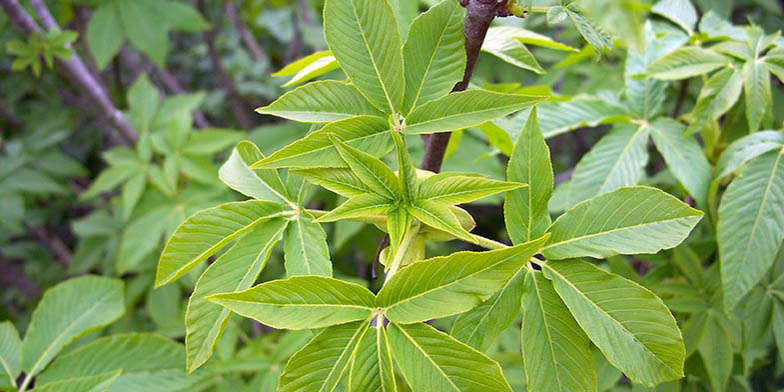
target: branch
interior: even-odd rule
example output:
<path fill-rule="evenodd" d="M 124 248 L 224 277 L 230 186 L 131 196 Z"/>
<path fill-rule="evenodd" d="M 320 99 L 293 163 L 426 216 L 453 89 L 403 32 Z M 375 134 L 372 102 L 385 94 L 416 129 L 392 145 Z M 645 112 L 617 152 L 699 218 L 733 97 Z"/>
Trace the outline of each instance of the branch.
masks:
<path fill-rule="evenodd" d="M 68 266 L 72 256 L 71 252 L 59 237 L 50 233 L 44 226 L 34 227 L 27 226 L 26 229 L 29 235 L 32 237 L 51 253 L 54 256 L 61 261 L 64 266 Z"/>
<path fill-rule="evenodd" d="M 229 17 L 242 42 L 250 53 L 254 61 L 265 64 L 269 64 L 269 60 L 265 53 L 260 48 L 252 34 L 247 28 L 238 14 L 236 6 L 231 0 L 225 4 L 225 10 Z"/>
<path fill-rule="evenodd" d="M 495 0 L 460 0 L 461 4 L 466 7 L 466 14 L 464 31 L 466 55 L 467 59 L 463 80 L 456 84 L 452 92 L 466 91 L 470 81 L 488 29 L 492 21 L 499 13 L 499 3 Z M 424 155 L 421 168 L 428 171 L 439 172 L 441 168 L 451 132 L 431 134 L 426 140 Z"/>
<path fill-rule="evenodd" d="M 57 66 L 69 79 L 81 89 L 85 91 L 99 111 L 112 125 L 119 133 L 126 144 L 133 145 L 137 138 L 137 134 L 125 119 L 121 111 L 116 108 L 98 82 L 93 78 L 76 52 L 72 49 L 72 57 L 68 60 L 57 59 Z M 19 3 L 18 0 L 0 0 L 0 5 L 16 28 L 25 34 L 41 34 L 41 29 Z M 41 0 L 29 0 L 39 15 L 45 28 L 50 30 L 59 28 L 46 7 Z"/>
<path fill-rule="evenodd" d="M 21 265 L 5 258 L 0 254 L 0 283 L 4 288 L 9 287 L 14 287 L 25 296 L 32 299 L 37 297 L 40 293 L 40 287 L 24 273 L 24 269 Z"/>

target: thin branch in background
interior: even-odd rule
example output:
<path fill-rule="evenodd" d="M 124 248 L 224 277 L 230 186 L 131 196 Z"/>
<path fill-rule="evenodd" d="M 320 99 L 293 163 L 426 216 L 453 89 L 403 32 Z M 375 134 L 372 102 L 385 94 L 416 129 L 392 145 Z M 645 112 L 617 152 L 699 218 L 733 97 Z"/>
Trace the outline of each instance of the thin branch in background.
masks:
<path fill-rule="evenodd" d="M 98 110 L 118 131 L 126 145 L 133 145 L 137 138 L 137 134 L 127 121 L 120 110 L 116 108 L 105 91 L 90 73 L 77 53 L 73 51 L 72 57 L 68 60 L 56 60 L 57 68 L 63 72 L 71 81 L 88 95 Z M 8 16 L 10 20 L 18 30 L 29 35 L 41 33 L 41 29 L 23 7 L 19 4 L 18 0 L 0 0 L 0 6 Z M 46 7 L 41 0 L 29 0 L 33 7 L 39 15 L 45 28 L 50 30 L 59 28 Z"/>
<path fill-rule="evenodd" d="M 74 19 L 78 35 L 84 39 L 80 39 L 82 50 L 84 54 L 85 62 L 88 69 L 96 80 L 102 87 L 104 91 L 108 91 L 107 85 L 101 77 L 100 72 L 87 45 L 86 36 L 87 25 L 90 17 L 90 11 L 84 7 L 77 7 L 75 11 L 75 17 Z"/>
<path fill-rule="evenodd" d="M 217 74 L 222 87 L 226 93 L 232 111 L 241 127 L 247 130 L 251 128 L 253 124 L 249 116 L 250 110 L 247 104 L 239 94 L 232 78 L 227 72 L 223 66 L 215 43 L 215 39 L 217 35 L 219 25 L 217 22 L 211 30 L 204 32 L 203 35 L 208 51 L 209 57 L 214 69 Z M 204 0 L 198 0 L 197 4 L 200 11 L 203 15 L 207 16 L 207 10 Z M 222 19 L 219 16 L 218 20 Z"/>
<path fill-rule="evenodd" d="M 289 63 L 303 56 L 302 32 L 299 23 L 298 16 L 297 12 L 292 11 L 291 15 L 292 21 L 293 35 L 292 40 L 287 49 L 285 53 L 284 58 L 285 63 Z"/>
<path fill-rule="evenodd" d="M 10 111 L 4 106 L 0 104 L 0 116 L 4 121 L 10 125 L 12 131 L 19 130 L 23 128 L 23 123 Z"/>
<path fill-rule="evenodd" d="M 26 230 L 29 236 L 33 238 L 45 248 L 65 266 L 69 265 L 72 257 L 72 253 L 60 238 L 43 226 L 35 227 L 26 226 Z"/>
<path fill-rule="evenodd" d="M 571 168 L 557 175 L 554 179 L 554 184 L 557 185 L 566 182 L 570 180 L 573 174 L 575 168 Z"/>
<path fill-rule="evenodd" d="M 21 263 L 17 263 L 11 260 L 9 260 L 0 255 L 0 286 L 5 287 L 11 287 L 15 288 L 23 295 L 29 298 L 36 298 L 40 293 L 40 288 L 37 283 L 30 279 L 25 273 Z"/>
<path fill-rule="evenodd" d="M 238 14 L 236 6 L 231 0 L 225 3 L 225 12 L 229 17 L 243 44 L 250 53 L 254 61 L 258 63 L 269 64 L 269 60 L 267 56 L 258 44 L 249 29 L 247 28 Z M 265 69 L 263 73 L 267 73 Z"/>
<path fill-rule="evenodd" d="M 677 98 L 675 105 L 673 110 L 672 117 L 677 119 L 679 117 L 682 106 L 685 100 L 686 95 L 688 91 L 689 83 L 689 79 L 685 79 L 681 81 Z"/>
<path fill-rule="evenodd" d="M 309 8 L 306 0 L 299 0 L 298 4 L 299 6 L 299 12 L 303 21 L 304 22 L 306 26 L 312 26 L 313 22 L 312 18 L 310 14 Z"/>

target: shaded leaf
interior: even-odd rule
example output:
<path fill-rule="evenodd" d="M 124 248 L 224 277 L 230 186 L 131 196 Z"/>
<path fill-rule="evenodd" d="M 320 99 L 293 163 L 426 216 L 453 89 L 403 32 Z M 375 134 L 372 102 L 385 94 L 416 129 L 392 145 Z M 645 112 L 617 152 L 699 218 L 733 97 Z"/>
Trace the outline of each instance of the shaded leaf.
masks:
<path fill-rule="evenodd" d="M 665 80 L 676 80 L 689 78 L 707 73 L 712 71 L 729 65 L 729 59 L 711 50 L 693 46 L 688 46 L 679 48 L 656 60 L 648 67 L 647 74 L 654 78 Z"/>
<path fill-rule="evenodd" d="M 657 149 L 662 155 L 670 171 L 694 198 L 699 206 L 707 206 L 707 198 L 711 175 L 711 167 L 701 147 L 693 137 L 682 136 L 687 128 L 677 121 L 662 117 L 651 123 L 649 127 L 652 138 Z"/>

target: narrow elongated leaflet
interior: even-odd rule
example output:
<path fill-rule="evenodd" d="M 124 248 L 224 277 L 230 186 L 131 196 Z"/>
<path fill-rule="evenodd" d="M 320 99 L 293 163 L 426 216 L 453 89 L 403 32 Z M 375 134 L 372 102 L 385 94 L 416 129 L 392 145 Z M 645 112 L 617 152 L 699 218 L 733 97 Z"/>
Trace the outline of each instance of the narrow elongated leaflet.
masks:
<path fill-rule="evenodd" d="M 729 59 L 711 50 L 693 46 L 679 48 L 655 61 L 647 68 L 647 74 L 654 78 L 665 80 L 672 80 L 685 79 L 707 73 L 725 66 L 729 64 Z"/>
<path fill-rule="evenodd" d="M 335 137 L 330 135 L 330 137 L 344 161 L 358 178 L 369 188 L 375 193 L 389 199 L 396 199 L 400 198 L 400 185 L 397 177 L 388 166 L 387 166 L 380 160 L 364 152 L 349 146 Z"/>
<path fill-rule="evenodd" d="M 370 327 L 359 343 L 352 361 L 348 376 L 349 391 L 370 391 L 393 392 L 397 391 L 397 387 L 387 335 L 386 328 L 382 327 Z"/>
<path fill-rule="evenodd" d="M 393 201 L 377 194 L 372 194 L 368 193 L 355 196 L 345 202 L 328 213 L 317 219 L 317 222 L 329 222 L 366 216 L 379 215 L 384 215 L 394 207 Z"/>
<path fill-rule="evenodd" d="M 316 81 L 298 88 L 285 94 L 269 105 L 255 110 L 259 113 L 273 115 L 296 121 L 311 123 L 326 123 L 361 115 L 383 116 L 382 112 L 369 103 L 355 86 L 339 81 Z"/>
<path fill-rule="evenodd" d="M 670 171 L 686 189 L 697 202 L 698 206 L 706 206 L 711 175 L 711 167 L 702 149 L 694 137 L 683 136 L 686 129 L 684 125 L 674 120 L 662 117 L 651 123 L 649 127 L 652 138 L 657 149 L 662 155 Z"/>
<path fill-rule="evenodd" d="M 219 177 L 227 186 L 249 197 L 259 200 L 266 200 L 283 203 L 291 200 L 277 171 L 273 169 L 249 169 L 250 165 L 264 158 L 262 153 L 254 143 L 248 141 L 244 141 L 237 144 L 229 158 L 221 167 L 219 171 Z"/>
<path fill-rule="evenodd" d="M 10 321 L 5 321 L 0 324 L 0 376 L 3 380 L 0 380 L 0 386 L 8 386 L 9 388 L 16 385 L 16 380 L 21 370 L 20 360 L 21 342 L 19 335 L 16 329 Z"/>
<path fill-rule="evenodd" d="M 753 159 L 769 151 L 776 149 L 784 148 L 784 132 L 778 131 L 759 131 L 736 140 L 725 149 L 716 165 L 716 179 L 722 179 L 734 172 Z"/>
<path fill-rule="evenodd" d="M 485 178 L 478 176 L 462 176 L 448 173 L 440 173 L 430 177 L 423 181 L 419 189 L 418 199 L 431 201 L 443 204 L 454 205 L 467 203 L 477 200 L 499 193 L 526 187 L 527 185 L 522 183 L 501 181 Z"/>
<path fill-rule="evenodd" d="M 304 169 L 292 170 L 291 172 L 306 179 L 313 184 L 318 185 L 342 196 L 349 198 L 366 194 L 372 192 L 349 168 L 313 168 L 311 169 Z"/>
<path fill-rule="evenodd" d="M 332 276 L 332 264 L 330 260 L 329 250 L 326 233 L 319 223 L 314 222 L 313 218 L 307 211 L 300 211 L 296 218 L 291 220 L 285 231 L 284 251 L 285 267 L 287 276 L 309 275 Z"/>
<path fill-rule="evenodd" d="M 470 241 L 470 233 L 462 226 L 460 221 L 448 205 L 428 200 L 416 200 L 412 205 L 407 206 L 408 212 L 414 217 L 424 224 L 433 228 L 450 234 L 454 237 Z"/>

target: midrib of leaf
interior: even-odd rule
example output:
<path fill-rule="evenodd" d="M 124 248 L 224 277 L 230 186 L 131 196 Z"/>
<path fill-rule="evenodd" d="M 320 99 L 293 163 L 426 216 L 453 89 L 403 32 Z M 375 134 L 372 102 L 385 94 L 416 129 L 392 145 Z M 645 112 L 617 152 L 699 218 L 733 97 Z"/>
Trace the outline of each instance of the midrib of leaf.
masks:
<path fill-rule="evenodd" d="M 0 355 L 0 362 L 5 370 L 5 372 L 7 375 L 9 379 L 12 386 L 16 386 L 16 381 L 13 377 L 11 370 L 7 362 L 2 355 L 1 357 Z"/>
<path fill-rule="evenodd" d="M 639 135 L 641 131 L 646 126 L 640 126 L 635 131 L 633 136 L 628 141 L 619 155 L 618 158 L 613 165 L 599 188 L 599 192 L 602 192 L 604 190 L 607 183 L 619 166 L 622 160 L 621 158 L 625 157 L 627 153 L 630 148 L 634 143 Z"/>
<path fill-rule="evenodd" d="M 416 94 L 410 108 L 408 110 L 409 113 L 416 107 L 420 97 L 425 85 L 425 82 L 430 72 L 439 47 L 440 47 L 446 32 L 448 29 L 449 23 L 445 23 L 444 27 L 439 35 L 435 49 L 429 58 L 425 73 L 422 77 L 421 83 L 417 89 Z M 457 8 L 454 8 L 447 19 L 449 21 L 451 20 Z M 420 18 L 425 14 L 420 14 L 416 19 Z M 411 40 L 411 37 L 407 38 Z"/>
<path fill-rule="evenodd" d="M 478 322 L 475 323 L 472 331 L 466 339 L 466 340 L 470 340 L 479 330 L 478 326 L 481 326 L 483 322 L 487 319 L 489 315 L 492 311 L 497 305 L 500 301 L 502 295 L 499 294 L 495 300 L 490 306 L 488 311 L 480 318 Z M 497 292 L 501 293 L 509 287 L 515 279 L 514 275 L 502 288 L 502 289 Z"/>
<path fill-rule="evenodd" d="M 269 160 L 275 155 L 271 155 L 251 165 L 251 169 L 258 163 L 263 163 L 276 162 L 281 160 L 288 159 L 318 152 L 329 149 L 330 148 L 334 148 L 334 144 L 328 143 L 327 145 L 311 150 L 287 156 L 273 160 Z M 385 133 L 390 132 L 390 130 L 385 131 L 377 133 L 363 136 L 356 138 L 348 140 L 344 140 L 345 143 L 360 141 L 374 137 L 379 136 Z M 378 117 L 376 116 L 370 116 L 373 117 Z"/>
<path fill-rule="evenodd" d="M 613 323 L 617 325 L 632 338 L 632 340 L 640 346 L 647 353 L 675 376 L 678 376 L 677 372 L 673 371 L 668 365 L 663 362 L 644 345 L 638 340 L 637 336 L 632 333 L 621 323 L 616 320 L 608 313 L 591 300 L 580 290 L 567 279 L 545 263 L 544 267 L 554 274 L 559 276 L 562 281 L 569 286 L 591 306 L 597 310 Z M 607 358 L 608 361 L 612 362 L 611 358 Z"/>
<path fill-rule="evenodd" d="M 31 368 L 28 376 L 37 374 L 39 370 L 38 367 L 43 359 L 46 358 L 59 341 L 65 337 L 67 332 L 69 332 L 79 321 L 88 316 L 98 306 L 105 302 L 105 298 L 111 297 L 111 293 L 107 293 L 104 297 L 94 303 L 85 311 L 74 320 L 64 329 L 61 332 L 47 347 L 41 355 L 39 355 L 38 359 Z"/>
<path fill-rule="evenodd" d="M 349 345 L 354 345 L 345 364 L 340 371 L 340 377 L 350 365 L 350 361 L 357 349 L 361 340 L 364 336 L 368 329 L 368 328 L 363 325 L 361 325 L 353 335 L 349 341 Z M 349 349 L 348 345 L 341 353 L 335 363 L 336 364 L 340 363 L 340 361 Z M 325 380 L 329 380 L 332 376 L 336 370 L 336 366 L 333 366 L 330 371 L 325 378 Z M 335 382 L 332 388 L 326 390 L 330 392 L 336 388 L 339 383 Z M 323 384 L 319 389 L 319 391 L 325 391 L 326 384 Z M 361 330 L 361 334 L 358 338 L 357 336 Z"/>
<path fill-rule="evenodd" d="M 366 33 L 361 22 L 358 14 L 357 13 L 356 7 L 353 1 L 348 1 L 351 5 L 353 15 L 357 21 L 357 25 L 360 31 L 360 34 L 367 50 L 375 73 L 381 86 L 390 109 L 390 113 L 394 113 L 395 111 L 394 105 L 392 103 L 388 93 L 387 88 L 380 74 L 374 54 L 370 47 L 369 42 L 368 44 Z M 368 102 L 372 102 L 366 97 L 365 97 Z M 364 95 L 360 90 L 360 94 Z M 384 5 L 387 4 L 385 0 Z"/>
<path fill-rule="evenodd" d="M 379 365 L 379 374 L 383 373 L 383 366 L 384 362 L 382 359 L 382 355 L 386 356 L 388 363 L 392 364 L 391 352 L 390 354 L 388 341 L 386 341 L 386 332 L 383 326 L 380 325 L 376 328 L 378 329 L 376 342 L 377 346 L 377 358 Z M 387 392 L 386 388 L 386 384 L 382 376 L 382 380 L 381 384 L 382 388 L 382 392 Z M 384 348 L 384 352 L 382 354 L 382 347 Z M 393 379 L 395 374 L 392 374 Z"/>
<path fill-rule="evenodd" d="M 453 382 L 448 376 L 441 368 L 430 356 L 403 328 L 398 325 L 397 328 L 422 354 L 437 370 L 449 383 L 453 387 L 455 391 L 460 392 L 460 390 Z"/>
<path fill-rule="evenodd" d="M 367 310 L 373 310 L 373 308 L 368 307 L 360 305 L 342 304 L 315 304 L 317 303 L 309 304 L 283 303 L 277 303 L 265 302 L 261 303 L 256 301 L 244 300 L 230 299 L 232 302 L 248 304 L 261 305 L 266 305 L 278 307 L 317 307 L 340 308 L 349 308 Z"/>
<path fill-rule="evenodd" d="M 411 124 L 411 127 L 419 127 L 419 126 L 435 122 L 441 121 L 455 117 L 475 114 L 494 111 L 499 110 L 504 110 L 507 108 L 516 106 L 521 104 L 516 102 L 515 104 L 501 105 L 491 107 L 493 108 L 486 109 L 463 112 L 458 113 L 444 116 L 424 121 Z"/>
<path fill-rule="evenodd" d="M 491 190 L 487 189 L 470 189 L 468 190 L 460 191 L 438 195 L 433 197 L 418 199 L 421 200 L 436 201 L 441 199 L 469 194 L 474 193 L 482 193 L 490 191 L 494 191 L 495 189 Z M 504 188 L 499 186 L 498 188 Z"/>
<path fill-rule="evenodd" d="M 532 227 L 533 223 L 533 201 L 532 192 L 529 186 L 528 193 L 528 211 L 527 213 L 528 217 L 527 234 L 526 240 L 531 240 Z M 531 171 L 532 163 L 532 157 L 533 143 L 529 137 L 526 137 L 526 145 L 528 162 L 527 167 L 528 181 L 531 181 L 532 177 L 532 169 Z M 537 120 L 537 129 L 540 129 L 538 122 L 538 117 Z"/>
<path fill-rule="evenodd" d="M 298 227 L 298 238 L 300 245 L 302 249 L 303 256 L 305 263 L 304 262 L 308 274 L 311 274 L 310 258 L 309 253 L 306 246 L 304 236 L 304 228 L 302 224 L 302 219 L 301 215 L 296 218 L 296 223 Z"/>
<path fill-rule="evenodd" d="M 541 310 L 542 320 L 545 325 L 545 329 L 547 338 L 547 345 L 549 349 L 549 355 L 556 366 L 559 366 L 555 356 L 553 341 L 550 330 L 550 328 L 545 312 L 546 308 L 542 300 L 539 290 L 536 276 L 531 276 L 534 287 L 534 291 Z M 564 390 L 563 384 L 560 373 L 557 368 L 555 372 L 555 377 L 559 386 L 559 392 Z"/>
<path fill-rule="evenodd" d="M 751 233 L 750 239 L 747 243 L 743 258 L 744 264 L 748 257 L 750 248 L 752 243 L 751 238 L 753 238 L 756 231 L 757 230 L 760 217 L 766 203 L 773 181 L 773 179 L 782 156 L 784 156 L 784 148 L 782 148 L 779 153 L 774 164 L 772 165 L 770 174 L 762 200 L 760 204 L 760 207 L 757 211 Z"/>
<path fill-rule="evenodd" d="M 410 208 L 418 210 L 424 213 L 440 223 L 447 227 L 453 227 L 453 225 L 449 224 L 450 223 L 444 221 L 429 211 L 423 208 L 416 205 L 411 205 Z"/>

